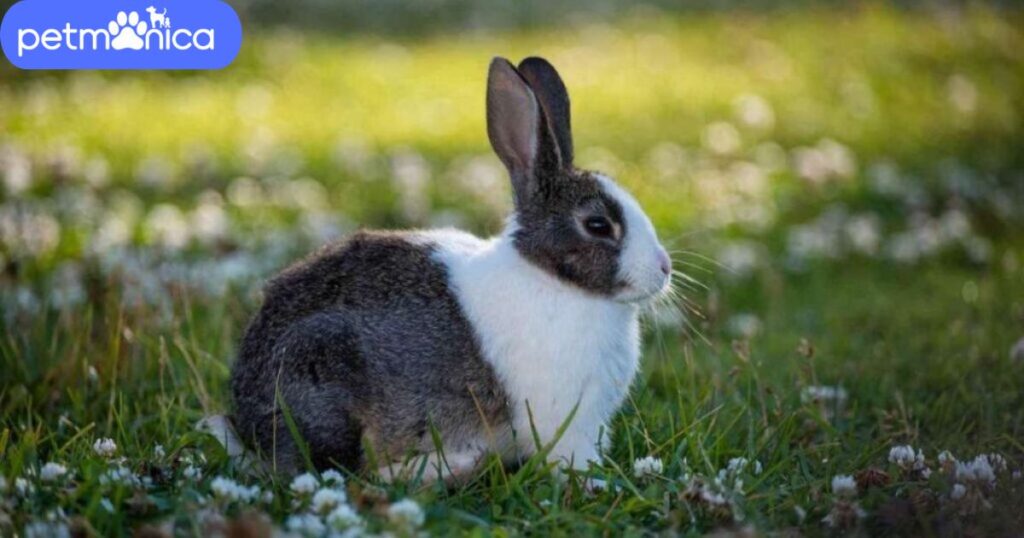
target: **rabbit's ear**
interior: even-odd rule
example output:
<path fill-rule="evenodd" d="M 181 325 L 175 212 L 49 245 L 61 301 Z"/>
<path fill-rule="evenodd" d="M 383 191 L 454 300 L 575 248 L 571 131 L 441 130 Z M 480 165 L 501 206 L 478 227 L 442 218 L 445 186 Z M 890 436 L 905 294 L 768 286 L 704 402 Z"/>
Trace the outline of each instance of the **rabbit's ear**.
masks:
<path fill-rule="evenodd" d="M 560 165 L 556 143 L 535 96 L 528 84 L 509 61 L 499 57 L 492 60 L 489 71 L 487 93 L 487 124 L 489 139 L 494 150 L 510 172 L 517 206 L 527 202 L 536 193 L 545 187 L 540 182 L 553 179 L 551 171 L 557 170 Z"/>
<path fill-rule="evenodd" d="M 550 129 L 557 143 L 561 166 L 567 168 L 572 168 L 574 154 L 571 127 L 570 102 L 566 87 L 556 69 L 545 59 L 538 57 L 530 57 L 523 60 L 518 67 L 518 72 L 528 83 L 542 107 Z"/>

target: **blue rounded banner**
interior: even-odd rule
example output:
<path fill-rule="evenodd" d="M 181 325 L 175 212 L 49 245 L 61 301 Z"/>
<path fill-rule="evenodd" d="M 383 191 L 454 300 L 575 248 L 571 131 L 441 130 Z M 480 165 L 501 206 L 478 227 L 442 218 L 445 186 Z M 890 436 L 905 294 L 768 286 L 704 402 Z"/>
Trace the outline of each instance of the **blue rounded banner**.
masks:
<path fill-rule="evenodd" d="M 0 25 L 0 43 L 7 59 L 21 69 L 127 69 L 148 70 L 173 69 L 220 69 L 230 64 L 239 52 L 242 40 L 241 23 L 234 9 L 221 0 L 21 0 L 9 9 Z"/>

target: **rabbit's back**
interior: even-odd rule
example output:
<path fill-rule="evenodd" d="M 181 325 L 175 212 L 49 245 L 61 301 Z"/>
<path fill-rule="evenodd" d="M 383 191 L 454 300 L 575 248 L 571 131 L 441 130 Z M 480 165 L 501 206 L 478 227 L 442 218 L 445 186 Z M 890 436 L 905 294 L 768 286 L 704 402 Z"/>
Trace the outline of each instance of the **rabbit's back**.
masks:
<path fill-rule="evenodd" d="M 439 431 L 447 443 L 474 442 L 483 423 L 498 424 L 506 421 L 505 398 L 489 366 L 482 359 L 477 339 L 450 286 L 447 269 L 433 258 L 433 248 L 412 234 L 360 232 L 343 242 L 331 245 L 281 273 L 266 287 L 265 302 L 247 329 L 232 376 L 236 426 L 243 439 L 267 454 L 275 452 L 275 460 L 287 464 L 297 458 L 278 400 L 284 401 L 309 448 L 314 464 L 321 468 L 338 463 L 354 469 L 363 463 L 362 440 L 367 439 L 375 449 L 394 459 L 407 451 L 433 448 L 431 429 Z"/>

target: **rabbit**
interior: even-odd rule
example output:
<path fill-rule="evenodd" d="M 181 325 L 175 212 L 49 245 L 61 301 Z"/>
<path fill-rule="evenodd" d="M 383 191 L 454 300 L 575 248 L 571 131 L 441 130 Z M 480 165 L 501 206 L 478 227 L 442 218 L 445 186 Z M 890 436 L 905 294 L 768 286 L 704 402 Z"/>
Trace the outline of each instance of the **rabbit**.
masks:
<path fill-rule="evenodd" d="M 454 229 L 422 231 L 359 231 L 284 270 L 266 285 L 264 303 L 247 328 L 231 373 L 233 413 L 221 432 L 225 437 L 236 435 L 278 472 L 295 473 L 308 466 L 380 473 L 384 479 L 456 480 L 469 474 L 491 453 L 512 464 L 548 446 L 547 458 L 563 469 L 585 469 L 601 460 L 608 421 L 622 403 L 637 371 L 640 352 L 638 309 L 670 286 L 671 261 L 639 203 L 608 176 L 574 167 L 569 96 L 559 73 L 543 58 L 529 57 L 516 66 L 499 56 L 490 63 L 486 94 L 487 131 L 493 150 L 510 173 L 514 210 L 501 234 L 488 240 Z"/>

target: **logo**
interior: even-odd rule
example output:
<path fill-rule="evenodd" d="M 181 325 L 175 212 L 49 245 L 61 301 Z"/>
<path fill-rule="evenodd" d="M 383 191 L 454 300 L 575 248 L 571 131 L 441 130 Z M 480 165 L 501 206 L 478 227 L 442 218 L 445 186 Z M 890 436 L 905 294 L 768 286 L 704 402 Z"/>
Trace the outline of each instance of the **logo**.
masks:
<path fill-rule="evenodd" d="M 220 69 L 230 64 L 240 49 L 242 37 L 241 23 L 233 9 L 221 0 L 166 0 L 162 3 L 151 3 L 140 0 L 22 0 L 11 7 L 4 16 L 0 30 L 0 43 L 7 59 L 21 69 Z"/>

